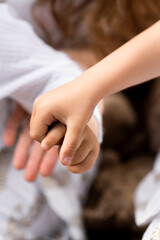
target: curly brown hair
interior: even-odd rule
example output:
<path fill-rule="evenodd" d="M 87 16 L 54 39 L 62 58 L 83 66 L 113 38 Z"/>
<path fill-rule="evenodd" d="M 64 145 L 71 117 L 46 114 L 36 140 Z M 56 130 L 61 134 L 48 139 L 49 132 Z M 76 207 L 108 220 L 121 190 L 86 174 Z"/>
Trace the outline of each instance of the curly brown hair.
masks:
<path fill-rule="evenodd" d="M 73 0 L 37 0 L 33 8 L 33 13 L 35 17 L 36 7 L 43 7 L 46 2 L 49 4 L 49 10 L 54 22 L 61 34 L 58 40 L 53 37 L 53 32 L 48 31 L 42 20 L 36 17 L 36 20 L 44 31 L 46 37 L 46 41 L 55 48 L 87 48 L 92 49 L 98 58 L 98 60 L 102 58 L 148 27 L 160 19 L 160 0 L 84 0 L 77 1 Z"/>
<path fill-rule="evenodd" d="M 100 58 L 105 56 L 109 53 L 117 48 L 132 38 L 139 33 L 147 28 L 160 19 L 160 0 L 114 0 L 116 1 L 110 0 L 98 0 L 92 9 L 88 16 L 88 21 L 89 27 L 88 27 L 90 34 L 90 44 L 96 52 Z"/>
<path fill-rule="evenodd" d="M 78 1 L 72 0 L 37 0 L 33 7 L 33 16 L 45 34 L 45 38 L 46 42 L 53 46 L 55 48 L 81 48 L 88 47 L 87 36 L 86 32 L 87 26 L 85 22 L 86 17 L 88 12 L 90 12 L 91 5 L 93 5 L 94 0 L 82 0 Z M 37 9 L 45 7 L 43 6 L 48 5 L 48 13 L 52 18 L 54 28 L 53 26 L 52 32 L 48 30 L 42 15 L 42 19 L 38 14 Z M 56 37 L 53 32 L 58 33 L 59 37 Z M 84 30 L 84 25 L 86 27 Z"/>

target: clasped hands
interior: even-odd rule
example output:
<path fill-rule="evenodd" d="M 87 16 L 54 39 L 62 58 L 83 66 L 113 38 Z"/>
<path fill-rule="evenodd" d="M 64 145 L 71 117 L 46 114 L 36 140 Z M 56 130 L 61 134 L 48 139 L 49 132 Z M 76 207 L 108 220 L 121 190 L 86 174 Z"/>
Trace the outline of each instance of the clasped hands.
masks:
<path fill-rule="evenodd" d="M 50 131 L 51 136 L 53 133 L 52 140 L 54 137 L 54 147 L 50 142 L 50 150 L 46 151 L 42 149 L 41 144 L 30 137 L 29 129 L 29 117 L 27 113 L 23 109 L 20 105 L 16 105 L 8 119 L 4 133 L 4 140 L 5 144 L 9 147 L 15 144 L 17 138 L 18 132 L 22 122 L 26 118 L 28 118 L 27 122 L 21 131 L 15 147 L 15 150 L 13 160 L 13 164 L 16 169 L 20 170 L 25 168 L 25 179 L 30 182 L 35 181 L 39 173 L 43 176 L 46 177 L 52 174 L 57 162 L 60 148 L 61 148 L 61 143 L 66 131 L 66 127 L 62 124 L 60 122 L 54 126 L 54 132 Z M 91 168 L 94 164 L 97 158 L 99 151 L 99 144 L 96 137 L 94 129 L 96 124 L 94 118 L 88 124 L 83 132 L 79 145 L 71 165 L 66 165 L 68 170 L 74 173 L 81 173 Z"/>

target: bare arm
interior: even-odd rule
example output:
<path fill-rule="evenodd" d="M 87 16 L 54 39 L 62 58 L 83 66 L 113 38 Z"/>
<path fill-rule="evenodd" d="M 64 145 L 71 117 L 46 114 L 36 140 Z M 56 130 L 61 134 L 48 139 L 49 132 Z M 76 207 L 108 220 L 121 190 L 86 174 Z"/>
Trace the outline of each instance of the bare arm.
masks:
<path fill-rule="evenodd" d="M 35 102 L 30 126 L 31 128 L 31 136 L 40 142 L 42 141 L 42 147 L 45 147 L 48 127 L 55 119 L 66 125 L 67 129 L 60 153 L 61 160 L 73 158 L 78 145 L 79 140 L 87 123 L 91 117 L 96 104 L 104 97 L 112 94 L 134 85 L 141 83 L 159 76 L 160 74 L 160 20 L 158 22 L 128 42 L 95 65 L 87 70 L 75 80 L 54 90 L 40 96 Z"/>
<path fill-rule="evenodd" d="M 92 92 L 92 96 L 94 96 L 93 101 L 97 101 L 97 102 L 105 96 L 110 95 L 114 93 L 122 90 L 134 85 L 142 83 L 146 81 L 160 76 L 160 21 L 159 21 L 153 25 L 149 28 L 128 42 L 105 58 L 93 67 L 88 70 L 82 74 L 80 78 L 86 78 Z"/>

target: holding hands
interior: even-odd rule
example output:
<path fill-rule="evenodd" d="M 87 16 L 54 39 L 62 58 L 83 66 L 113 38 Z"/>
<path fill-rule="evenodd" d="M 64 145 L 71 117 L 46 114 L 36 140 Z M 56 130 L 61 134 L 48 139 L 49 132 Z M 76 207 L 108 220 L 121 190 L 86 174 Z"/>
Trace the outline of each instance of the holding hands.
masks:
<path fill-rule="evenodd" d="M 49 133 L 46 139 L 48 145 L 50 149 L 49 151 L 44 151 L 41 147 L 40 143 L 31 139 L 29 132 L 29 125 L 28 121 L 26 125 L 20 134 L 16 147 L 13 160 L 14 167 L 20 170 L 21 169 L 25 168 L 25 179 L 30 182 L 34 181 L 37 177 L 39 172 L 43 176 L 49 176 L 53 171 L 57 161 L 58 157 L 58 148 L 60 151 L 62 141 L 66 132 L 66 127 L 58 121 L 53 129 Z M 96 136 L 97 132 L 97 125 L 96 121 L 93 116 L 88 124 L 85 128 L 82 134 L 79 142 L 78 147 L 73 158 L 72 163 L 67 163 L 65 164 L 68 170 L 74 173 L 81 173 L 91 168 L 94 164 L 96 160 L 99 153 L 99 144 Z M 20 127 L 22 121 L 27 115 L 25 111 L 18 105 L 17 105 L 10 116 L 8 120 L 4 134 L 4 141 L 7 146 L 11 146 L 15 143 L 18 131 Z"/>
<path fill-rule="evenodd" d="M 57 120 L 66 127 L 66 131 L 59 138 L 64 137 L 62 145 L 60 149 L 60 160 L 63 164 L 68 165 L 74 162 L 74 158 L 78 149 L 82 142 L 82 140 L 86 134 L 85 131 L 89 135 L 90 130 L 86 126 L 92 116 L 95 106 L 94 102 L 86 86 L 81 81 L 77 80 L 64 85 L 56 89 L 46 93 L 37 98 L 34 104 L 33 112 L 30 123 L 30 134 L 32 138 L 40 142 L 43 150 L 48 150 L 58 142 L 56 138 L 57 132 L 61 132 L 56 128 L 60 125 L 54 127 L 49 131 L 51 125 Z"/>
<path fill-rule="evenodd" d="M 50 131 L 50 126 L 57 120 L 66 126 L 66 131 L 60 152 L 60 159 L 63 164 L 69 164 L 73 161 L 75 153 L 78 148 L 84 130 L 93 113 L 95 107 L 99 101 L 105 97 L 130 87 L 144 82 L 157 77 L 160 75 L 160 67 L 159 69 L 160 61 L 160 21 L 159 21 L 126 43 L 93 66 L 85 71 L 81 76 L 69 83 L 62 86 L 39 97 L 35 102 L 31 119 L 30 128 L 30 133 L 33 139 L 35 139 L 40 142 L 43 149 L 49 150 L 51 146 L 55 144 L 54 136 L 55 137 L 54 128 Z"/>
<path fill-rule="evenodd" d="M 15 168 L 20 170 L 21 169 L 25 168 L 25 179 L 28 181 L 34 181 L 36 178 L 39 172 L 44 176 L 49 176 L 52 172 L 56 164 L 58 156 L 57 147 L 52 148 L 50 151 L 46 152 L 42 150 L 40 145 L 37 141 L 32 140 L 29 134 L 29 117 L 28 120 L 21 132 L 18 140 L 16 145 L 13 160 L 13 164 Z M 4 140 L 5 144 L 9 147 L 13 145 L 16 141 L 17 135 L 18 135 L 18 131 L 24 118 L 28 117 L 26 112 L 18 105 L 16 105 L 7 122 L 6 127 L 4 133 Z"/>

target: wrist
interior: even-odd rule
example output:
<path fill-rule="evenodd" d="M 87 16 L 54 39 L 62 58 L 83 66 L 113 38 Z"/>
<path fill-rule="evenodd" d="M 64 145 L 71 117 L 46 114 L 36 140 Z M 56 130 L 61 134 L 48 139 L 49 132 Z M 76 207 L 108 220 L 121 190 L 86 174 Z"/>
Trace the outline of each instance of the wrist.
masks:
<path fill-rule="evenodd" d="M 136 85 L 157 77 L 158 77 L 160 73 L 159 66 L 160 56 L 159 45 L 160 33 L 159 29 L 160 25 L 160 20 L 158 22 L 120 47 L 91 68 L 86 71 L 88 78 L 90 82 L 90 86 L 94 87 L 92 94 L 94 96 L 93 100 L 95 99 L 97 104 L 102 98 Z"/>
<path fill-rule="evenodd" d="M 97 76 L 95 76 L 94 71 L 94 67 L 91 67 L 91 68 L 85 71 L 78 79 L 81 85 L 82 83 L 84 87 L 82 88 L 85 93 L 85 95 L 89 106 L 94 112 L 94 110 L 96 106 L 102 98 L 102 93 L 101 88 L 98 84 L 98 80 L 99 80 Z"/>

